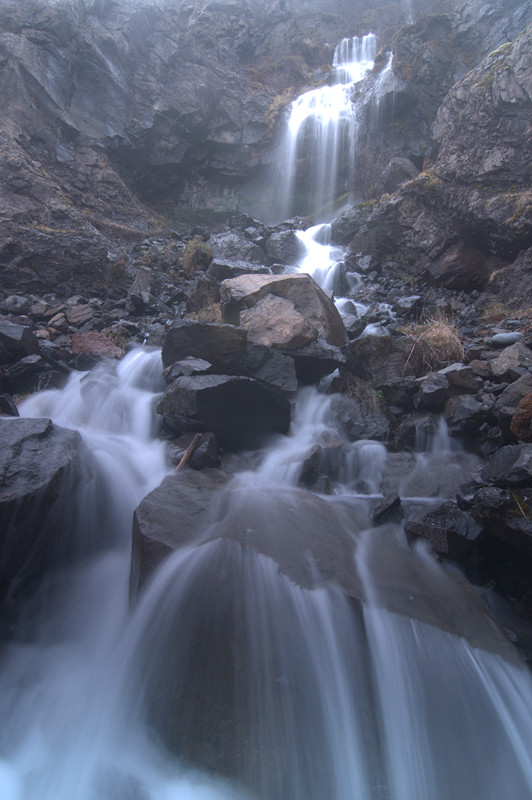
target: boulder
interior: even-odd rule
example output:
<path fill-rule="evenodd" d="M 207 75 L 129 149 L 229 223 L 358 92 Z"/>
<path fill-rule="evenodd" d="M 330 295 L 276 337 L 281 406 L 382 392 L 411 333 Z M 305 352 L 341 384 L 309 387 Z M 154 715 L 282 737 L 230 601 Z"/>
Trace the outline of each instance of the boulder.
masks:
<path fill-rule="evenodd" d="M 525 396 L 519 403 L 516 410 L 511 419 L 510 428 L 511 432 L 519 439 L 524 442 L 532 442 L 532 393 Z"/>
<path fill-rule="evenodd" d="M 483 480 L 501 487 L 513 487 L 532 486 L 532 444 L 524 443 L 516 445 L 508 445 L 497 450 L 481 473 Z"/>
<path fill-rule="evenodd" d="M 428 539 L 435 550 L 439 553 L 461 562 L 469 560 L 473 553 L 473 545 L 479 541 L 483 532 L 483 525 L 478 523 L 467 513 L 458 508 L 454 501 L 446 501 L 424 515 L 420 521 L 408 521 L 405 525 L 405 531 L 409 537 L 422 537 Z"/>
<path fill-rule="evenodd" d="M 529 368 L 532 368 L 532 350 L 520 342 L 517 342 L 505 348 L 499 356 L 490 362 L 492 373 L 495 380 L 512 382 L 517 380 L 528 372 Z"/>
<path fill-rule="evenodd" d="M 224 321 L 239 324 L 241 312 L 251 308 L 268 295 L 283 299 L 291 304 L 314 332 L 314 339 L 322 339 L 331 346 L 342 347 L 347 341 L 347 335 L 339 313 L 331 300 L 308 274 L 293 274 L 295 275 L 272 276 L 248 275 L 225 281 L 221 285 L 220 297 Z M 291 313 L 291 306 L 283 306 Z"/>
<path fill-rule="evenodd" d="M 225 324 L 205 323 L 192 320 L 184 320 L 176 323 L 168 329 L 162 349 L 162 360 L 165 368 L 177 361 L 190 357 L 198 358 L 208 361 L 212 366 L 212 372 L 223 374 L 241 374 L 247 338 L 247 332 L 241 328 Z"/>
<path fill-rule="evenodd" d="M 470 395 L 459 395 L 449 398 L 446 402 L 444 408 L 444 413 L 450 434 L 453 436 L 468 437 L 478 437 L 481 426 L 487 421 L 489 413 L 489 409 Z"/>
<path fill-rule="evenodd" d="M 245 354 L 244 363 L 244 373 L 274 388 L 291 393 L 298 389 L 298 384 L 294 359 L 290 356 L 277 350 L 262 346 L 248 343 Z"/>
<path fill-rule="evenodd" d="M 365 380 L 371 381 L 372 387 L 379 388 L 398 380 L 402 380 L 405 376 L 421 374 L 410 357 L 416 341 L 410 336 L 386 336 L 366 336 L 351 342 L 345 349 L 348 367 L 355 375 Z"/>
<path fill-rule="evenodd" d="M 39 354 L 39 343 L 31 329 L 27 326 L 17 324 L 4 320 L 0 320 L 0 364 L 6 364 L 17 360 L 26 356 Z"/>
<path fill-rule="evenodd" d="M 166 390 L 156 409 L 170 428 L 178 433 L 189 431 L 210 431 L 214 432 L 222 448 L 232 451 L 257 448 L 269 436 L 275 433 L 287 433 L 289 429 L 291 409 L 289 401 L 280 393 L 251 378 L 222 375 L 203 375 L 177 378 Z"/>
<path fill-rule="evenodd" d="M 271 295 L 266 295 L 252 307 L 240 313 L 240 325 L 248 331 L 248 339 L 251 343 L 284 350 L 297 349 L 311 343 L 316 337 L 316 332 L 304 316 L 297 311 L 293 303 L 289 300 Z"/>
<path fill-rule="evenodd" d="M 92 475 L 91 458 L 78 433 L 55 426 L 47 419 L 6 418 L 0 416 L 0 604 L 1 612 L 9 619 L 16 616 L 21 604 L 47 570 L 62 566 L 72 550 L 72 533 L 76 528 L 79 509 L 75 497 L 78 487 L 90 484 Z"/>
<path fill-rule="evenodd" d="M 496 400 L 492 408 L 492 413 L 498 423 L 505 433 L 510 433 L 511 420 L 523 398 L 532 392 L 532 374 L 526 373 L 521 377 L 508 385 Z"/>

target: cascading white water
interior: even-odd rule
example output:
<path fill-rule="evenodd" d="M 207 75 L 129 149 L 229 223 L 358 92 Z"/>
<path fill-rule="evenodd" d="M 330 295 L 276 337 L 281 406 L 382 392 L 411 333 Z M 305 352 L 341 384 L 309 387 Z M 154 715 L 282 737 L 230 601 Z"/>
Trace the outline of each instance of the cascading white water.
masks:
<path fill-rule="evenodd" d="M 356 132 L 356 113 L 351 94 L 353 87 L 372 68 L 377 46 L 375 34 L 343 40 L 336 48 L 333 63 L 334 84 L 306 92 L 295 100 L 291 107 L 286 138 L 283 144 L 280 162 L 280 209 L 282 218 L 295 214 L 309 214 L 320 211 L 322 217 L 333 210 L 327 207 L 341 196 L 350 194 L 352 186 Z"/>
<path fill-rule="evenodd" d="M 167 471 L 162 443 L 155 439 L 154 401 L 162 387 L 160 353 L 138 350 L 119 364 L 72 377 L 65 390 L 37 394 L 22 405 L 23 414 L 51 416 L 56 423 L 78 429 L 100 466 L 106 488 L 92 526 L 106 518 L 106 537 L 98 553 L 48 577 L 11 645 L 3 650 L 0 683 L 0 800 L 352 800 L 530 800 L 532 793 L 532 678 L 474 599 L 421 549 L 409 550 L 399 526 L 370 529 L 370 501 L 379 493 L 388 453 L 381 442 L 348 442 L 336 422 L 331 396 L 307 388 L 299 394 L 291 434 L 268 448 L 257 471 L 235 477 L 207 530 L 164 562 L 152 578 L 132 613 L 127 602 L 131 512 L 143 495 L 158 484 Z M 328 290 L 340 295 L 361 276 L 341 277 L 341 253 L 330 245 L 324 225 L 299 235 L 308 250 L 300 268 L 311 273 Z M 315 497 L 297 488 L 303 465 L 318 443 L 342 455 L 335 465 L 330 499 Z M 341 65 L 366 63 L 352 41 L 336 59 L 340 80 L 357 80 L 355 70 Z M 419 470 L 400 494 L 421 493 L 428 462 L 419 460 Z M 254 528 L 286 561 L 251 546 Z M 188 762 L 208 763 L 214 778 L 189 769 Z M 327 121 L 327 102 L 315 94 L 312 101 Z M 455 456 L 448 447 L 445 473 L 450 476 Z M 183 758 L 170 757 L 158 734 Z M 331 88 L 344 100 L 348 82 Z M 238 779 L 246 789 L 220 778 L 220 774 Z M 333 144 L 319 156 L 336 158 Z M 301 105 L 299 128 L 310 117 Z"/>

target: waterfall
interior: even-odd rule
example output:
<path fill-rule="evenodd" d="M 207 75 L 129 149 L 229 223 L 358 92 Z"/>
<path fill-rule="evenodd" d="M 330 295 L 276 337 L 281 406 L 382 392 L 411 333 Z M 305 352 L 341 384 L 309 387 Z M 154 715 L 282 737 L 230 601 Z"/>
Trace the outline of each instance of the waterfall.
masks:
<path fill-rule="evenodd" d="M 0 681 L 0 800 L 366 800 L 529 800 L 532 795 L 532 677 L 512 645 L 487 615 L 480 600 L 464 579 L 437 563 L 423 546 L 409 547 L 400 524 L 374 526 L 371 515 L 375 498 L 381 498 L 391 454 L 381 441 L 349 441 L 324 386 L 299 390 L 290 435 L 274 440 L 261 452 L 258 467 L 232 476 L 215 494 L 205 494 L 206 522 L 153 572 L 133 606 L 128 602 L 133 508 L 169 474 L 154 408 L 162 388 L 160 351 L 138 348 L 117 364 L 102 364 L 85 374 L 73 374 L 65 388 L 31 396 L 20 406 L 23 416 L 50 416 L 56 423 L 79 431 L 97 466 L 102 493 L 72 498 L 83 507 L 83 528 L 99 544 L 89 554 L 81 547 L 72 565 L 47 574 L 33 602 L 25 609 L 13 640 L 3 648 Z M 311 91 L 293 104 L 286 158 L 286 206 L 298 210 L 293 196 L 304 189 L 315 211 L 350 189 L 355 120 L 351 90 L 371 66 L 377 44 L 371 35 L 341 42 L 335 55 L 336 85 Z M 432 502 L 458 483 L 465 455 L 450 447 L 442 424 L 431 443 L 426 440 L 408 475 L 394 475 L 406 503 Z M 297 269 L 311 273 L 342 308 L 357 305 L 346 296 L 363 279 L 342 267 L 343 252 L 331 244 L 328 224 L 319 224 L 298 235 L 307 250 Z M 328 494 L 307 491 L 300 486 L 303 469 L 314 458 L 328 478 Z M 437 477 L 430 458 L 441 463 Z M 438 487 L 424 482 L 429 474 Z"/>
<path fill-rule="evenodd" d="M 356 137 L 356 108 L 352 100 L 353 87 L 372 69 L 377 47 L 377 39 L 373 33 L 365 36 L 345 39 L 336 47 L 333 60 L 333 85 L 313 89 L 303 94 L 292 103 L 288 121 L 288 127 L 280 158 L 280 179 L 279 200 L 282 216 L 318 213 L 321 218 L 332 213 L 334 204 L 340 197 L 344 197 L 344 204 L 352 189 L 354 165 L 354 150 Z"/>

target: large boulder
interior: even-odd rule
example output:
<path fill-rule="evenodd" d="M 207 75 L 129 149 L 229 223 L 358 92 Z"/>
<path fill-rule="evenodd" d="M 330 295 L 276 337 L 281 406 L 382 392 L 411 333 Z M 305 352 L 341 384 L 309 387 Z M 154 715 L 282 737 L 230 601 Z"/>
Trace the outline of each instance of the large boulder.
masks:
<path fill-rule="evenodd" d="M 12 362 L 27 356 L 40 354 L 39 343 L 30 327 L 23 325 L 13 323 L 6 320 L 0 320 L 0 364 L 6 364 Z"/>
<path fill-rule="evenodd" d="M 78 487 L 90 485 L 92 473 L 90 456 L 77 432 L 59 428 L 46 419 L 0 418 L 0 608 L 5 620 L 10 621 L 16 614 L 22 601 L 26 599 L 34 586 L 47 570 L 61 565 L 73 553 L 73 533 L 78 522 L 79 509 L 75 498 Z M 80 547 L 86 550 L 87 542 Z"/>
<path fill-rule="evenodd" d="M 252 449 L 260 446 L 268 436 L 278 433 L 287 433 L 290 426 L 291 405 L 283 394 L 251 378 L 222 375 L 199 375 L 178 378 L 170 384 L 159 403 L 157 409 L 169 427 L 178 433 L 189 431 L 211 431 L 215 433 L 222 448 L 229 450 Z"/>
<path fill-rule="evenodd" d="M 305 274 L 277 276 L 247 275 L 225 281 L 221 284 L 221 297 L 222 313 L 225 320 L 234 324 L 245 324 L 245 319 L 253 329 L 256 338 L 258 323 L 252 322 L 257 317 L 242 314 L 251 309 L 268 296 L 284 300 L 283 304 L 268 300 L 278 324 L 285 323 L 286 317 L 294 317 L 297 321 L 296 325 L 301 328 L 305 320 L 305 336 L 312 334 L 313 340 L 323 339 L 326 343 L 338 347 L 343 346 L 347 341 L 346 331 L 340 316 L 333 302 L 310 276 Z"/>

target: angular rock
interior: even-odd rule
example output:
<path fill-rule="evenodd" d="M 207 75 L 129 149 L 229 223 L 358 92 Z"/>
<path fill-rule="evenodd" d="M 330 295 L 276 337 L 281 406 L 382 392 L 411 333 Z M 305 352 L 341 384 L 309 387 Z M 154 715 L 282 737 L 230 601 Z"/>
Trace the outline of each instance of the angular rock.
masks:
<path fill-rule="evenodd" d="M 224 280 L 233 278 L 252 273 L 259 274 L 270 274 L 270 270 L 267 266 L 259 265 L 240 259 L 234 260 L 217 257 L 212 260 L 206 272 L 206 277 L 210 280 L 220 283 Z"/>
<path fill-rule="evenodd" d="M 12 417 L 18 417 L 19 415 L 18 409 L 15 404 L 12 397 L 6 393 L 2 393 L 0 396 L 0 415 L 4 415 Z"/>
<path fill-rule="evenodd" d="M 221 447 L 231 451 L 256 448 L 269 436 L 275 433 L 287 433 L 290 426 L 291 405 L 283 395 L 251 378 L 219 375 L 179 377 L 167 389 L 157 407 L 158 413 L 162 414 L 167 425 L 178 433 L 189 431 L 214 431 Z"/>
<path fill-rule="evenodd" d="M 191 357 L 186 358 L 175 362 L 163 370 L 163 376 L 166 382 L 170 383 L 177 378 L 183 376 L 188 376 L 198 374 L 205 374 L 212 370 L 212 364 L 203 359 Z"/>
<path fill-rule="evenodd" d="M 470 395 L 460 395 L 449 398 L 445 403 L 444 410 L 445 418 L 447 422 L 450 434 L 453 436 L 473 437 L 478 436 L 481 426 L 487 421 L 489 413 L 489 409 Z"/>
<path fill-rule="evenodd" d="M 79 328 L 93 318 L 93 309 L 87 304 L 81 304 L 67 311 L 66 316 L 69 324 Z"/>
<path fill-rule="evenodd" d="M 0 320 L 0 364 L 6 364 L 24 357 L 25 356 L 39 354 L 39 342 L 29 327 L 12 323 L 6 320 Z"/>
<path fill-rule="evenodd" d="M 39 377 L 44 371 L 51 370 L 50 366 L 46 362 L 40 355 L 31 355 L 23 358 L 4 370 L 4 380 L 6 389 L 12 394 L 24 394 L 34 390 L 39 386 Z"/>
<path fill-rule="evenodd" d="M 195 470 L 202 470 L 206 468 L 214 468 L 218 466 L 220 462 L 215 434 L 207 432 L 202 434 L 186 464 Z M 195 434 L 184 434 L 178 439 L 173 441 L 168 449 L 169 460 L 177 467 L 193 441 Z"/>
<path fill-rule="evenodd" d="M 302 254 L 304 248 L 293 230 L 288 230 L 284 231 L 274 231 L 267 239 L 265 245 L 265 249 L 270 263 L 274 264 L 293 265 L 297 264 Z"/>
<path fill-rule="evenodd" d="M 482 379 L 477 375 L 470 365 L 465 365 L 461 363 L 455 363 L 438 371 L 438 372 L 446 377 L 448 381 L 451 394 L 463 394 L 467 392 L 474 394 L 482 387 L 483 383 Z"/>
<path fill-rule="evenodd" d="M 472 555 L 474 544 L 480 541 L 483 530 L 483 526 L 475 522 L 469 514 L 463 511 L 452 501 L 446 501 L 424 515 L 421 521 L 408 521 L 405 525 L 405 531 L 408 536 L 421 537 L 428 539 L 436 551 L 458 561 L 468 561 Z"/>
<path fill-rule="evenodd" d="M 418 411 L 426 410 L 438 412 L 442 410 L 446 399 L 449 393 L 449 382 L 445 375 L 438 372 L 435 373 L 431 373 L 426 377 L 419 381 L 420 386 L 415 399 L 415 406 Z"/>
<path fill-rule="evenodd" d="M 15 616 L 22 602 L 48 568 L 61 566 L 70 548 L 69 538 L 75 528 L 78 509 L 75 497 L 76 489 L 91 482 L 90 456 L 84 445 L 79 433 L 56 427 L 49 419 L 0 418 L 0 607 L 8 618 Z"/>
<path fill-rule="evenodd" d="M 254 344 L 262 345 L 266 347 L 276 347 L 280 349 L 296 349 L 311 343 L 316 337 L 316 333 L 304 316 L 298 312 L 292 302 L 283 298 L 270 295 L 266 295 L 251 308 L 240 313 L 240 325 L 248 331 L 248 341 Z"/>
<path fill-rule="evenodd" d="M 86 333 L 77 333 L 72 335 L 71 340 L 72 350 L 74 354 L 87 356 L 96 361 L 102 358 L 110 358 L 119 359 L 123 357 L 124 351 L 113 343 L 103 332 L 91 331 Z"/>
<path fill-rule="evenodd" d="M 374 388 L 381 388 L 397 380 L 401 380 L 406 376 L 420 374 L 410 357 L 415 343 L 413 338 L 406 336 L 387 336 L 366 336 L 351 342 L 345 349 L 349 369 L 357 376 L 365 380 L 369 380 Z"/>
<path fill-rule="evenodd" d="M 532 351 L 525 345 L 519 341 L 503 350 L 500 356 L 490 362 L 492 373 L 495 380 L 512 382 L 517 380 L 525 374 L 532 365 Z"/>
<path fill-rule="evenodd" d="M 293 358 L 276 350 L 261 346 L 248 343 L 245 354 L 244 369 L 245 374 L 258 380 L 274 388 L 291 393 L 297 390 L 298 384 L 294 360 Z"/>
<path fill-rule="evenodd" d="M 381 500 L 376 503 L 372 510 L 372 519 L 378 524 L 389 524 L 387 523 L 399 524 L 403 517 L 403 513 L 400 496 L 396 493 L 389 493 Z"/>
<path fill-rule="evenodd" d="M 532 392 L 532 374 L 527 373 L 506 387 L 495 402 L 492 408 L 492 413 L 502 429 L 504 433 L 510 433 L 511 420 L 523 398 Z"/>
<path fill-rule="evenodd" d="M 481 475 L 483 480 L 501 487 L 513 487 L 532 486 L 532 444 L 525 443 L 516 445 L 509 445 L 501 448 L 493 455 L 488 464 L 482 471 Z"/>
<path fill-rule="evenodd" d="M 382 408 L 384 404 L 375 394 L 368 390 L 366 386 L 361 385 L 356 393 L 334 395 L 332 400 L 331 408 L 348 438 L 352 441 L 363 439 L 384 441 L 390 437 L 390 423 Z"/>
<path fill-rule="evenodd" d="M 199 358 L 210 362 L 213 371 L 222 374 L 241 374 L 243 369 L 243 361 L 247 338 L 247 333 L 244 329 L 230 325 L 210 323 L 206 323 L 190 320 L 177 322 L 168 330 L 162 349 L 162 359 L 164 367 L 190 357 Z"/>
<path fill-rule="evenodd" d="M 223 317 L 225 321 L 238 324 L 240 313 L 246 309 L 250 309 L 268 294 L 291 302 L 297 311 L 314 331 L 314 339 L 322 339 L 329 344 L 340 347 L 347 343 L 347 335 L 339 313 L 331 300 L 308 274 L 296 274 L 295 275 L 273 276 L 249 275 L 225 281 L 221 284 L 220 295 Z"/>

